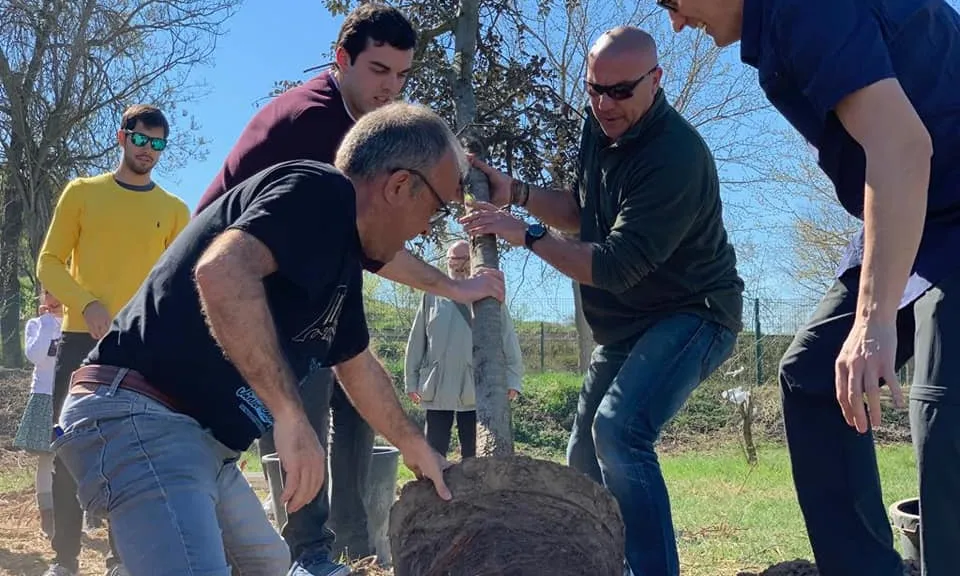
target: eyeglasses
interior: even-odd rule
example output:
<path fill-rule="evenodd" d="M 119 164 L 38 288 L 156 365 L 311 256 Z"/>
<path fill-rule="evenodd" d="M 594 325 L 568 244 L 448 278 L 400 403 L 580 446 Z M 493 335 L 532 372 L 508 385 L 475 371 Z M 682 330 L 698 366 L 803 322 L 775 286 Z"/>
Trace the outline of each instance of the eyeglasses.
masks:
<path fill-rule="evenodd" d="M 591 96 L 598 97 L 603 95 L 607 95 L 612 99 L 620 101 L 628 99 L 633 96 L 633 90 L 645 79 L 659 69 L 659 65 L 656 65 L 637 79 L 632 81 L 621 82 L 613 85 L 601 85 L 586 81 L 587 90 Z"/>
<path fill-rule="evenodd" d="M 656 4 L 662 8 L 674 12 L 678 11 L 678 7 L 675 0 L 656 0 Z"/>
<path fill-rule="evenodd" d="M 409 168 L 396 168 L 391 171 L 391 174 L 401 170 L 409 172 L 421 179 L 433 195 L 439 204 L 437 212 L 430 218 L 429 222 L 431 226 L 435 225 L 453 213 L 450 207 L 439 194 L 424 174 L 415 169 Z"/>
<path fill-rule="evenodd" d="M 134 146 L 143 147 L 149 143 L 151 149 L 158 152 L 162 151 L 166 148 L 167 142 L 166 138 L 155 137 L 151 137 L 141 133 L 128 130 L 123 130 L 129 137 Z"/>

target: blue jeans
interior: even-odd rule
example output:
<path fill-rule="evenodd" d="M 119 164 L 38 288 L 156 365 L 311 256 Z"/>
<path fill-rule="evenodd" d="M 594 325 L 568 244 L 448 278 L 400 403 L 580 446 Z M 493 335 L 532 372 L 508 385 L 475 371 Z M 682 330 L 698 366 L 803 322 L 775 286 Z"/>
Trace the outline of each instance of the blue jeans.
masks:
<path fill-rule="evenodd" d="M 625 525 L 626 558 L 635 576 L 679 576 L 679 562 L 667 490 L 654 447 L 662 429 L 678 411 L 695 388 L 725 361 L 733 351 L 737 335 L 726 327 L 691 314 L 678 314 L 661 319 L 637 337 L 595 349 L 582 388 L 568 448 L 568 464 L 606 486 L 618 501 Z"/>
<path fill-rule="evenodd" d="M 250 575 L 275 576 L 285 574 L 291 562 L 287 546 L 269 523 L 259 501 L 236 464 L 239 454 L 218 442 L 192 418 L 173 411 L 136 392 L 103 385 L 92 394 L 68 396 L 59 421 L 65 433 L 54 442 L 53 449 L 77 481 L 79 501 L 85 510 L 109 518 L 121 560 L 132 576 L 179 576 L 185 574 L 212 576 Z"/>

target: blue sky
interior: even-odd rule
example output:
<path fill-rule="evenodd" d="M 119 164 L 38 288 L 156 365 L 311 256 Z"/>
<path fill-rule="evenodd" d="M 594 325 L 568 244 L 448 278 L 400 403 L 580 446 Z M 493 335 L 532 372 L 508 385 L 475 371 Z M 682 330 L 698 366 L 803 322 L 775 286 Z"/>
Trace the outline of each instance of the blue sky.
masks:
<path fill-rule="evenodd" d="M 330 47 L 344 18 L 329 15 L 320 0 L 251 0 L 243 3 L 238 12 L 227 22 L 225 34 L 219 39 L 212 64 L 195 70 L 194 79 L 203 80 L 209 88 L 208 94 L 184 108 L 200 122 L 203 137 L 209 142 L 207 158 L 190 160 L 184 167 L 170 171 L 159 171 L 155 176 L 159 183 L 185 200 L 192 209 L 219 169 L 222 162 L 246 124 L 257 111 L 257 103 L 269 93 L 275 81 L 285 79 L 304 79 L 315 73 L 304 74 L 302 70 L 331 60 Z M 570 318 L 574 309 L 570 281 L 560 277 L 536 257 L 528 257 L 525 251 L 517 250 L 505 256 L 501 265 L 507 275 L 511 307 L 525 315 L 554 320 Z"/>
<path fill-rule="evenodd" d="M 310 76 L 302 70 L 328 61 L 330 45 L 335 39 L 343 18 L 329 16 L 320 0 L 255 0 L 244 2 L 239 10 L 226 24 L 226 34 L 219 39 L 212 65 L 196 69 L 192 77 L 206 83 L 209 94 L 185 107 L 200 122 L 203 135 L 209 142 L 207 159 L 200 161 L 191 161 L 184 167 L 170 173 L 156 174 L 157 182 L 179 196 L 192 208 L 196 206 L 203 192 L 215 176 L 228 152 L 247 123 L 257 111 L 257 101 L 269 93 L 275 81 L 285 79 L 304 79 Z"/>

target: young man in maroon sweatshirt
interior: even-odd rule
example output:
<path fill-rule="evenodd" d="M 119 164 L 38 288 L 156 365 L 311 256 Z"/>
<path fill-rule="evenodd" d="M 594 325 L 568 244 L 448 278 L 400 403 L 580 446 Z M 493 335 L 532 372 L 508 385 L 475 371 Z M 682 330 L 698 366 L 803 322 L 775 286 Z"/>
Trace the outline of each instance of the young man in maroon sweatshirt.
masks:
<path fill-rule="evenodd" d="M 252 175 L 279 162 L 303 158 L 332 163 L 341 140 L 359 117 L 398 98 L 411 69 L 417 34 L 408 19 L 396 9 L 381 4 L 362 4 L 344 20 L 336 45 L 334 66 L 299 86 L 282 93 L 259 111 L 245 128 L 220 171 L 200 201 L 196 213 Z M 332 561 L 337 552 L 344 551 L 355 558 L 372 554 L 362 496 L 374 443 L 374 433 L 351 404 L 329 370 L 319 370 L 314 377 L 325 381 L 301 387 L 302 394 L 321 397 L 303 399 L 309 416 L 323 443 L 327 437 L 329 406 L 333 408 L 333 444 L 330 451 L 332 494 L 328 500 L 326 485 L 313 502 L 290 515 L 281 530 L 294 560 L 291 576 L 341 576 L 350 573 L 348 568 Z M 367 260 L 366 269 L 388 279 L 461 302 L 468 303 L 486 297 L 504 298 L 503 276 L 499 271 L 483 270 L 472 278 L 456 281 L 404 250 L 387 263 Z M 274 451 L 270 433 L 259 440 L 262 454 Z M 328 518 L 337 531 L 336 535 L 326 526 Z"/>

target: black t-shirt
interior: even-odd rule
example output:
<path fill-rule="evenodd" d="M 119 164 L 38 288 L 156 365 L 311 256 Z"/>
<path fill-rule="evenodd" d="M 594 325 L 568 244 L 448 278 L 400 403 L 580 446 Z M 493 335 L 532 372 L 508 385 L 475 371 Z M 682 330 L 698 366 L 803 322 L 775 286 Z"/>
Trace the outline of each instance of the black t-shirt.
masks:
<path fill-rule="evenodd" d="M 281 346 L 296 376 L 302 380 L 316 367 L 331 366 L 354 357 L 368 347 L 369 339 L 362 299 L 361 245 L 356 227 L 355 192 L 349 180 L 331 166 L 313 160 L 295 160 L 263 170 L 232 189 L 194 218 L 165 252 L 131 301 L 120 311 L 109 332 L 89 355 L 86 363 L 128 367 L 141 373 L 153 386 L 177 400 L 188 414 L 228 447 L 242 451 L 273 424 L 271 415 L 250 387 L 224 355 L 205 324 L 192 270 L 213 239 L 229 228 L 239 229 L 257 238 L 270 249 L 279 269 L 264 280 L 265 290 Z"/>

